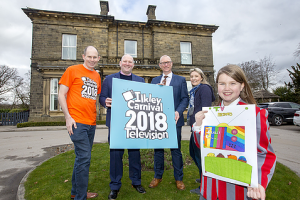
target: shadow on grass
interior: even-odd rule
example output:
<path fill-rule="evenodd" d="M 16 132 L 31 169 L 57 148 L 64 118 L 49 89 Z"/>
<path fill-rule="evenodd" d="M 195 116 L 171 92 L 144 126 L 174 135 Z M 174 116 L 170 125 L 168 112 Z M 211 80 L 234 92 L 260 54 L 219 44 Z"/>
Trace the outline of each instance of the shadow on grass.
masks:
<path fill-rule="evenodd" d="M 194 180 L 200 176 L 197 168 L 189 155 L 189 141 L 182 141 L 182 149 L 184 164 L 184 182 L 186 186 L 186 190 L 180 191 L 176 189 L 172 166 L 170 161 L 169 150 L 166 150 L 166 154 L 165 158 L 166 168 L 164 175 L 163 180 L 157 188 L 153 189 L 147 188 L 154 175 L 153 168 L 153 157 L 151 161 L 153 150 L 141 150 L 141 162 L 143 163 L 142 178 L 142 185 L 146 190 L 147 194 L 139 194 L 131 186 L 131 180 L 129 179 L 128 156 L 126 150 L 123 159 L 124 166 L 123 171 L 122 185 L 118 199 L 130 200 L 135 199 L 147 199 L 145 200 L 164 199 L 168 200 L 175 199 L 200 199 L 197 195 L 190 193 L 190 190 L 200 187 Z M 70 199 L 72 173 L 75 155 L 73 150 L 65 153 L 55 156 L 42 164 L 32 171 L 25 183 L 25 200 L 35 200 L 37 199 L 50 200 Z M 106 142 L 102 144 L 94 144 L 92 152 L 92 157 L 90 169 L 89 184 L 89 191 L 98 193 L 100 195 L 95 199 L 106 199 L 110 191 L 109 184 L 110 180 L 109 175 L 109 146 Z M 278 162 L 276 169 L 275 174 L 267 190 L 267 199 L 299 199 L 300 193 L 300 178 L 293 172 Z"/>

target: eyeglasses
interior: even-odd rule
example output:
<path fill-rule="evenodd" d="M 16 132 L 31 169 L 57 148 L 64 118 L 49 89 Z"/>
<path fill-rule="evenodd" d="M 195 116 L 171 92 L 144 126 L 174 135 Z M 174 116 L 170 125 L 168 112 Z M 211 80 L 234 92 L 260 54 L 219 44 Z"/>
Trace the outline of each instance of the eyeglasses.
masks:
<path fill-rule="evenodd" d="M 172 61 L 168 61 L 166 62 L 162 62 L 159 64 L 163 65 L 167 65 L 165 64 L 169 65 Z"/>

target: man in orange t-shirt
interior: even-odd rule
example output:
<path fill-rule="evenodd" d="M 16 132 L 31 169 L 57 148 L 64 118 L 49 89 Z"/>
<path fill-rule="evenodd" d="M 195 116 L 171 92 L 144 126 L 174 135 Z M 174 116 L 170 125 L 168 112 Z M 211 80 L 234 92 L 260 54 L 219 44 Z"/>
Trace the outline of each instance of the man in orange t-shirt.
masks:
<path fill-rule="evenodd" d="M 89 169 L 91 157 L 91 151 L 94 139 L 96 124 L 96 104 L 97 94 L 100 94 L 101 90 L 101 79 L 99 73 L 94 70 L 95 67 L 100 59 L 100 57 L 96 48 L 92 46 L 87 46 L 84 51 L 83 57 L 84 63 L 68 67 L 64 74 L 62 76 L 59 82 L 60 86 L 58 99 L 66 120 L 67 129 L 71 139 L 74 144 L 76 157 L 73 170 L 72 181 L 71 199 L 79 200 L 93 198 L 99 195 L 96 193 L 87 193 L 89 173 Z"/>

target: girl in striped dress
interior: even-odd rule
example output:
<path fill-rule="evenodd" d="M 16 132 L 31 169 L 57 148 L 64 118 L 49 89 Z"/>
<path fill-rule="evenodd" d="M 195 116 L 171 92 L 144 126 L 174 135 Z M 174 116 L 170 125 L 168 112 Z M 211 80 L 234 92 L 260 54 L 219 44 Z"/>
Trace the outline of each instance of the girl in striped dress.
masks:
<path fill-rule="evenodd" d="M 274 173 L 276 161 L 276 156 L 271 145 L 271 139 L 269 131 L 268 112 L 264 109 L 257 107 L 256 108 L 257 155 L 258 169 L 258 178 L 259 184 L 257 188 L 246 187 L 204 176 L 201 177 L 200 196 L 200 200 L 245 200 L 258 199 L 265 200 L 266 195 L 265 191 Z M 243 71 L 239 66 L 233 65 L 227 65 L 219 70 L 216 80 L 219 97 L 219 106 L 228 106 L 252 104 L 256 104 L 249 85 Z M 193 126 L 194 133 L 199 134 L 201 129 L 202 121 L 205 117 L 206 111 L 201 111 L 195 114 L 196 121 Z"/>

